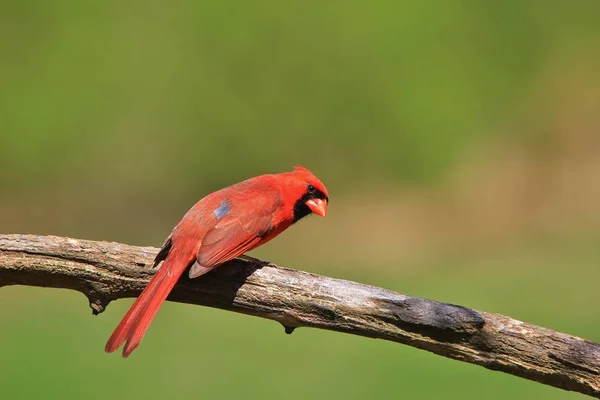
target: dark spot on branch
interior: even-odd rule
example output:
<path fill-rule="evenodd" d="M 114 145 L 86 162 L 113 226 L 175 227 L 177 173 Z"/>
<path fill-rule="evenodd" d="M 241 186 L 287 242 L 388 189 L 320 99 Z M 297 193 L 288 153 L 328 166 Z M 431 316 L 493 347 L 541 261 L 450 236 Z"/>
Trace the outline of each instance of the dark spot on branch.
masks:
<path fill-rule="evenodd" d="M 381 298 L 377 299 L 383 312 L 381 318 L 395 324 L 403 330 L 426 332 L 430 335 L 451 333 L 462 334 L 474 333 L 482 329 L 485 324 L 484 320 L 478 312 L 465 307 L 449 304 L 421 298 L 412 297 L 408 297 L 404 299 L 397 299 Z"/>

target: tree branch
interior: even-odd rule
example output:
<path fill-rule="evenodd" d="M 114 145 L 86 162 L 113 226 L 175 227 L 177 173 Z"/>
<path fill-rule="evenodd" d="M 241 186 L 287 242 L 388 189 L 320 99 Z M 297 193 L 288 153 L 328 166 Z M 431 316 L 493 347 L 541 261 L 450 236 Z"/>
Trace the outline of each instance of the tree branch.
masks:
<path fill-rule="evenodd" d="M 219 308 L 279 321 L 290 334 L 296 327 L 312 327 L 388 340 L 409 345 L 447 357 L 475 364 L 560 388 L 574 391 L 600 398 L 600 345 L 583 339 L 515 320 L 505 316 L 477 311 L 463 307 L 400 294 L 380 288 L 281 267 L 254 259 L 233 261 L 194 281 L 183 276 L 168 300 Z M 150 247 L 137 247 L 116 243 L 98 242 L 48 236 L 0 235 L 0 285 L 25 285 L 74 289 L 88 296 L 94 315 L 102 312 L 111 300 L 138 296 L 154 272 L 149 266 L 158 249 Z"/>

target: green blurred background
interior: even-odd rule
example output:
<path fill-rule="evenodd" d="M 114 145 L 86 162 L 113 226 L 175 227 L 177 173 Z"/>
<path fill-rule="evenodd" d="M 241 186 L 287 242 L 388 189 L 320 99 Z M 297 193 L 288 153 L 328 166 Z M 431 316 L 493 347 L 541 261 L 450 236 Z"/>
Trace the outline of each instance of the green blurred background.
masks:
<path fill-rule="evenodd" d="M 297 162 L 310 168 L 327 184 L 331 197 L 328 219 L 309 218 L 252 255 L 288 266 L 506 315 L 600 342 L 600 271 L 600 5 L 599 1 L 434 1 L 310 2 L 250 1 L 97 2 L 77 0 L 8 1 L 0 5 L 0 232 L 48 234 L 158 246 L 189 207 L 207 192 L 257 174 L 290 170 Z M 322 398 L 329 399 L 398 398 L 495 399 L 518 398 L 568 399 L 580 396 L 393 343 L 304 328 L 289 336 L 274 322 L 211 309 L 168 303 L 159 314 L 142 345 L 128 360 L 102 352 L 105 341 L 133 300 L 117 300 L 99 317 L 92 317 L 83 296 L 72 291 L 6 286 L 0 290 L 0 386 L 3 398 L 111 399 L 128 398 Z"/>

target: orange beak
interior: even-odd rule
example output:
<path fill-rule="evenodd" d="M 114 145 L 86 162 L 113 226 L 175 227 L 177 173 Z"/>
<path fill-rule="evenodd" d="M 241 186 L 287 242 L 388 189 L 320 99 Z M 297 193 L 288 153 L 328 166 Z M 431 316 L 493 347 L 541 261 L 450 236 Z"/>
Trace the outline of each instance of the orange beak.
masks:
<path fill-rule="evenodd" d="M 324 218 L 326 216 L 327 212 L 327 204 L 326 200 L 320 199 L 311 199 L 305 202 L 306 206 L 315 214 L 320 216 Z"/>

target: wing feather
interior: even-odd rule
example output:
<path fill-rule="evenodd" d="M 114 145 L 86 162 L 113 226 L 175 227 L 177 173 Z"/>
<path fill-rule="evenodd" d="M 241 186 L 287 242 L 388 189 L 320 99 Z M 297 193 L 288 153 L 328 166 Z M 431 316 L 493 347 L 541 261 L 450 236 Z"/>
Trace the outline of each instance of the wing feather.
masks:
<path fill-rule="evenodd" d="M 266 199 L 263 195 L 240 204 L 233 203 L 232 212 L 217 223 L 204 237 L 197 254 L 197 261 L 200 266 L 211 269 L 216 266 L 241 255 L 259 245 L 264 236 L 272 229 L 273 214 L 280 202 L 278 197 Z"/>

